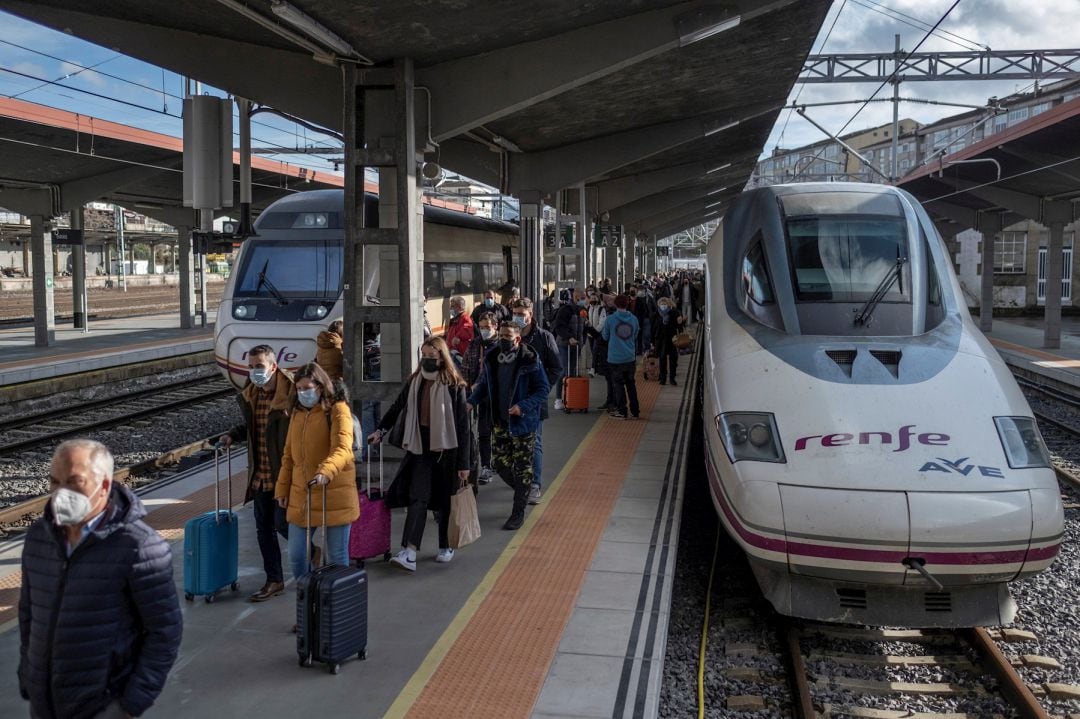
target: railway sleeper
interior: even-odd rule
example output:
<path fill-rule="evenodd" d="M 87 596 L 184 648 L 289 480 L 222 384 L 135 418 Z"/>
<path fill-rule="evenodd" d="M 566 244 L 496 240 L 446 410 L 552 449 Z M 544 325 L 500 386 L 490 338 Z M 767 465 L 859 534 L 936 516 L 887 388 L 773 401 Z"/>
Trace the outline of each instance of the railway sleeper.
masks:
<path fill-rule="evenodd" d="M 824 704 L 820 715 L 821 719 L 838 719 L 842 717 L 850 717 L 856 719 L 987 719 L 983 716 L 964 712 L 959 713 L 951 712 L 944 713 L 932 712 L 914 712 L 906 710 L 890 710 L 865 707 Z"/>
<path fill-rule="evenodd" d="M 923 683 L 867 680 L 844 677 L 824 677 L 815 681 L 815 687 L 824 690 L 833 690 L 838 689 L 867 694 L 892 695 L 900 693 L 918 695 L 952 695 L 969 694 L 984 695 L 988 693 L 981 686 L 967 687 L 958 684 L 946 683 Z"/>
<path fill-rule="evenodd" d="M 974 670 L 975 666 L 968 657 L 960 655 L 932 655 L 912 656 L 890 655 L 860 654 L 828 651 L 812 651 L 808 656 L 808 660 L 830 660 L 839 664 L 875 665 L 880 666 L 947 666 L 960 667 Z"/>

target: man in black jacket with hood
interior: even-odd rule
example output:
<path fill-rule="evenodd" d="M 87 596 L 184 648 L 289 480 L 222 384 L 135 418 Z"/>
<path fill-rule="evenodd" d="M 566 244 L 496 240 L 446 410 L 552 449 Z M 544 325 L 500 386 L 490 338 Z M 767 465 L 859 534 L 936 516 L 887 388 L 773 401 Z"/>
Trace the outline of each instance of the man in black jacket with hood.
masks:
<path fill-rule="evenodd" d="M 181 640 L 182 622 L 173 578 L 171 550 L 163 538 L 142 521 L 147 511 L 132 491 L 112 481 L 113 459 L 106 446 L 89 439 L 68 440 L 57 447 L 51 465 L 52 495 L 43 515 L 28 531 L 22 555 L 22 583 L 19 604 L 20 656 L 18 675 L 21 696 L 29 701 L 33 719 L 89 719 L 93 717 L 141 716 L 155 701 L 176 658 Z"/>

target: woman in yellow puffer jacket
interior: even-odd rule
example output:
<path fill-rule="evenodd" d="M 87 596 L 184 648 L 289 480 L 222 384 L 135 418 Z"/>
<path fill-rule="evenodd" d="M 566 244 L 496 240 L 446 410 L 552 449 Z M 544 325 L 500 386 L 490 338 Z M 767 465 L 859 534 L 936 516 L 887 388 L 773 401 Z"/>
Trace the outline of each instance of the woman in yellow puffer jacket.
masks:
<path fill-rule="evenodd" d="M 307 540 L 308 518 L 310 514 L 312 531 L 323 525 L 323 504 L 325 499 L 325 562 L 347 567 L 350 524 L 359 518 L 360 510 L 355 478 L 351 411 L 341 389 L 336 389 L 326 372 L 313 362 L 295 372 L 296 404 L 292 410 L 283 459 L 274 496 L 286 512 L 289 525 L 288 554 L 294 576 L 299 577 L 308 572 Z M 311 505 L 308 512 L 309 488 Z"/>

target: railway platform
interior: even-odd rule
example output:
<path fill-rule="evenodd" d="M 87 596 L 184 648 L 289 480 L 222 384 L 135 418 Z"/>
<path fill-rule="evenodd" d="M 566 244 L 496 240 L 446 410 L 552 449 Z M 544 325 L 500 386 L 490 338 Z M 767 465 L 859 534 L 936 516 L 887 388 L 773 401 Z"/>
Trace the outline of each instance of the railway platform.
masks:
<path fill-rule="evenodd" d="M 998 318 L 994 320 L 992 332 L 987 336 L 1009 366 L 1029 379 L 1059 386 L 1063 389 L 1080 389 L 1080 317 L 1063 317 L 1061 321 L 1061 347 L 1050 350 L 1043 349 L 1043 331 L 1041 318 Z"/>
<path fill-rule="evenodd" d="M 179 313 L 100 320 L 93 322 L 89 333 L 67 326 L 57 326 L 56 342 L 48 347 L 35 347 L 33 327 L 0 328 L 0 389 L 18 384 L 48 380 L 126 365 L 163 360 L 193 353 L 208 353 L 206 362 L 212 361 L 213 340 L 212 333 L 216 312 L 208 312 L 207 328 L 179 329 Z"/>
<path fill-rule="evenodd" d="M 544 431 L 544 496 L 517 533 L 500 529 L 511 505 L 511 490 L 497 480 L 481 488 L 478 500 L 483 537 L 459 551 L 450 565 L 434 563 L 436 529 L 430 525 L 415 575 L 378 560 L 369 560 L 369 659 L 346 663 L 337 677 L 320 667 L 298 668 L 294 634 L 295 604 L 291 580 L 284 595 L 256 605 L 245 600 L 264 581 L 250 506 L 238 507 L 241 536 L 239 592 L 224 591 L 214 603 L 183 601 L 184 637 L 179 658 L 152 713 L 156 717 L 221 716 L 244 717 L 296 716 L 315 711 L 328 716 L 513 718 L 656 716 L 681 508 L 690 407 L 697 388 L 691 381 L 674 387 L 638 380 L 642 419 L 619 421 L 597 412 L 571 415 L 553 411 Z M 173 543 L 175 578 L 182 598 L 183 522 L 213 506 L 212 468 L 194 472 L 145 495 L 151 525 Z M 18 540 L 0 541 L 0 716 L 24 716 L 27 710 L 14 685 L 19 643 L 15 615 L 20 581 Z M 233 498 L 241 503 L 247 459 L 239 452 L 233 461 Z M 697 353 L 680 362 L 679 380 L 692 376 Z M 592 381 L 593 407 L 603 401 L 603 381 Z M 393 545 L 397 545 L 404 513 L 394 512 Z"/>

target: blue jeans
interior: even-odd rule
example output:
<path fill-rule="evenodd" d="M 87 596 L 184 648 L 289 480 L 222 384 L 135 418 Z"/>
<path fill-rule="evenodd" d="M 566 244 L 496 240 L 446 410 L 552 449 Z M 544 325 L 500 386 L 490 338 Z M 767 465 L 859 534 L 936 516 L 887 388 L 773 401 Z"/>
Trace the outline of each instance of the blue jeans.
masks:
<path fill-rule="evenodd" d="M 351 524 L 322 528 L 313 528 L 312 542 L 320 529 L 325 532 L 325 545 L 323 549 L 323 565 L 330 565 L 349 566 L 348 546 Z M 309 560 L 306 550 L 307 544 L 307 529 L 298 525 L 289 523 L 288 554 L 294 578 L 298 578 L 310 572 Z"/>
<path fill-rule="evenodd" d="M 537 429 L 535 433 L 535 440 L 533 458 L 533 471 L 532 486 L 539 488 L 542 486 L 541 476 L 542 464 L 542 438 L 543 420 L 537 424 Z"/>

